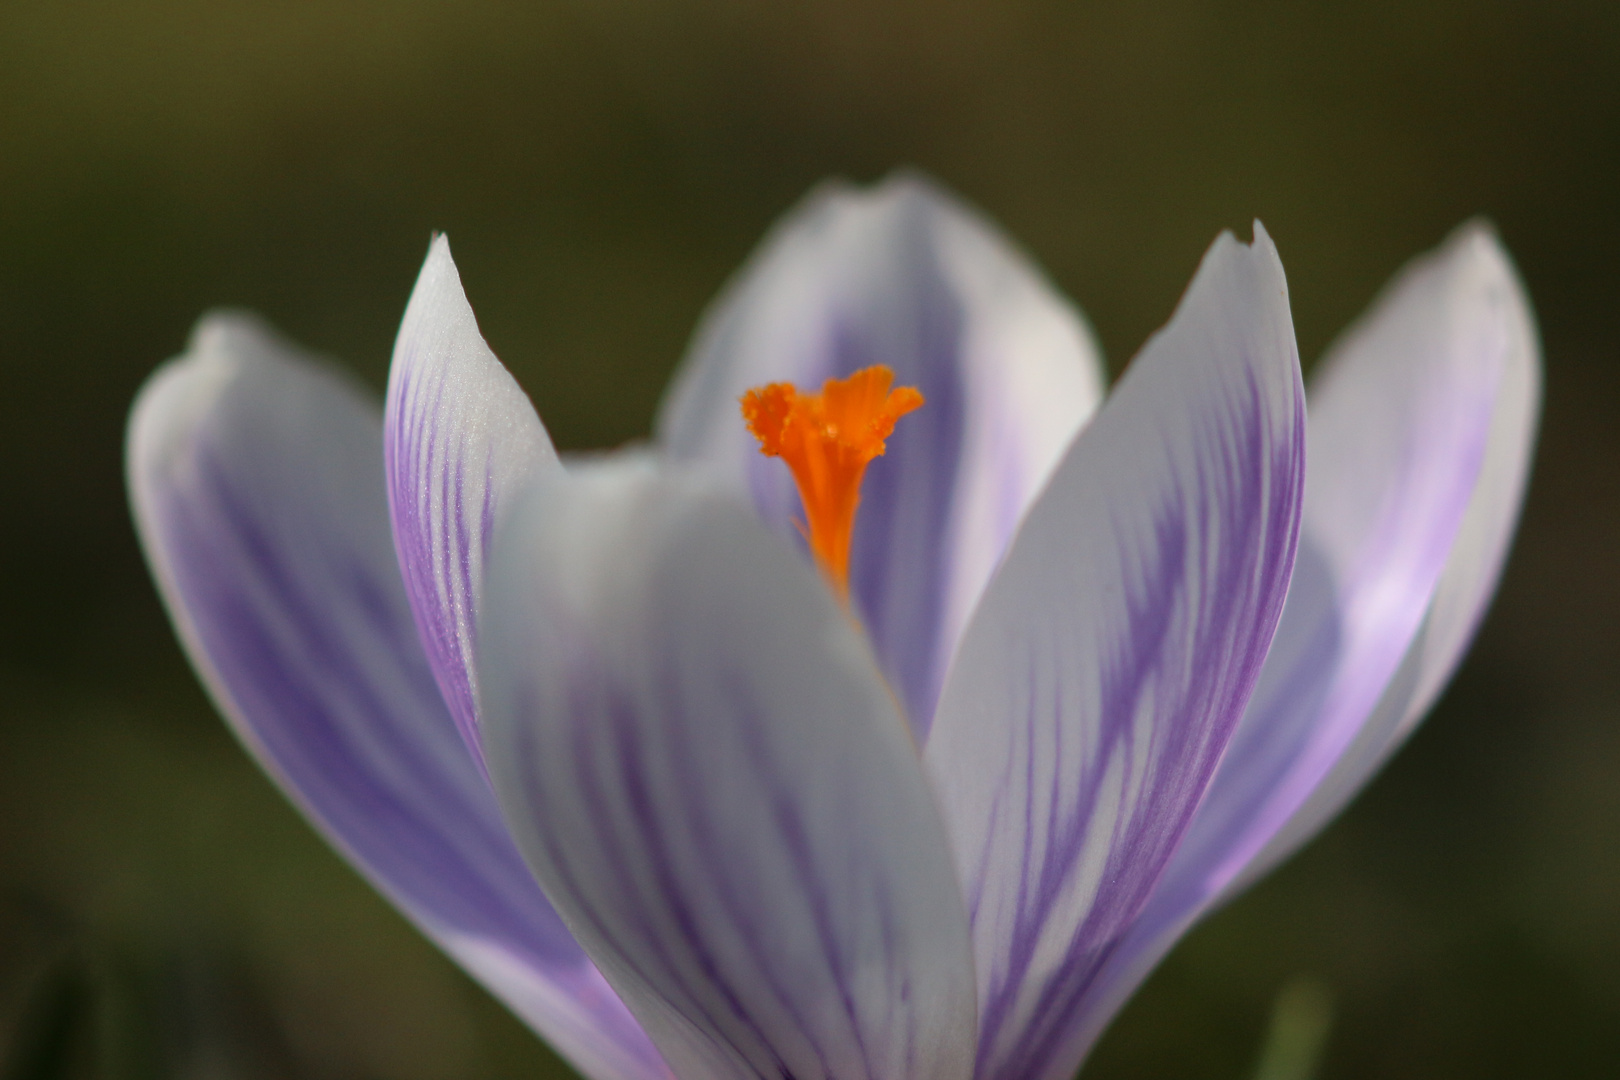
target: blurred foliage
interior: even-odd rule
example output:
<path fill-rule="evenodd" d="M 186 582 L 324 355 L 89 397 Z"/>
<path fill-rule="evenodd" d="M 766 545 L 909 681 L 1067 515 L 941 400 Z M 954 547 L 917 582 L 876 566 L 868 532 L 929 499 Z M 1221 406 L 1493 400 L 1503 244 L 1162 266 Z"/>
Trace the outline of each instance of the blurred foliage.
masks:
<path fill-rule="evenodd" d="M 394 330 L 431 231 L 447 230 L 484 330 L 566 447 L 611 444 L 646 433 L 662 385 L 700 311 L 774 218 L 826 174 L 870 180 L 903 163 L 929 169 L 1001 222 L 1092 317 L 1116 370 L 1167 315 L 1211 237 L 1262 217 L 1283 251 L 1303 355 L 1315 356 L 1400 264 L 1476 212 L 1492 216 L 1520 262 L 1544 328 L 1549 386 L 1542 452 L 1517 555 L 1478 648 L 1428 725 L 1352 811 L 1302 856 L 1187 939 L 1117 1023 L 1086 1070 L 1088 1078 L 1251 1076 L 1277 992 L 1303 972 L 1333 995 L 1319 1077 L 1610 1077 L 1620 1053 L 1620 574 L 1619 291 L 1620 5 L 1591 2 L 970 0 L 769 4 L 729 0 L 9 0 L 0 7 L 0 812 L 0 1066 L 14 1076 L 398 1077 L 564 1075 L 550 1052 L 424 943 L 319 841 L 228 739 L 177 651 L 132 542 L 120 476 L 122 418 L 139 383 L 208 306 L 247 305 L 381 386 Z"/>
<path fill-rule="evenodd" d="M 1316 1074 L 1332 1024 L 1332 996 L 1323 985 L 1309 979 L 1297 979 L 1284 986 L 1273 1006 L 1270 1024 L 1253 1080 L 1311 1080 Z"/>

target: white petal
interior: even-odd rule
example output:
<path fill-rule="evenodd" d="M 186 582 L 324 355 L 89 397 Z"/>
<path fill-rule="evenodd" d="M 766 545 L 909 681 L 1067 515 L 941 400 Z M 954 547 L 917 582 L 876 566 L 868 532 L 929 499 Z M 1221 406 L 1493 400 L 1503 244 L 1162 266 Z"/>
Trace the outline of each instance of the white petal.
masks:
<path fill-rule="evenodd" d="M 763 457 L 738 416 L 738 399 L 748 388 L 779 380 L 815 390 L 826 379 L 881 362 L 896 370 L 898 384 L 919 386 L 928 404 L 899 423 L 885 457 L 872 464 L 855 534 L 851 578 L 853 594 L 883 666 L 921 736 L 926 733 L 946 666 L 969 614 L 1024 512 L 1102 396 L 1104 374 L 1091 333 L 1075 310 L 992 225 L 923 179 L 902 174 L 867 192 L 834 185 L 821 189 L 779 224 L 706 318 L 666 401 L 659 425 L 660 437 L 675 459 L 701 463 L 751 499 L 777 533 L 798 542 L 799 503 L 784 463 Z"/>
<path fill-rule="evenodd" d="M 436 680 L 469 747 L 481 759 L 476 710 L 476 618 L 485 564 L 496 527 L 514 493 L 536 472 L 556 467 L 557 455 L 531 403 L 483 340 L 463 290 L 445 236 L 435 237 L 412 295 L 396 341 L 387 394 L 384 447 L 394 539 L 407 591 Z"/>
<path fill-rule="evenodd" d="M 480 654 L 485 730 L 493 779 L 520 847 L 570 927 L 684 1080 L 790 1076 L 798 1080 L 966 1080 L 973 1042 L 973 985 L 965 920 L 943 830 L 904 725 L 858 631 L 808 566 L 766 533 L 743 504 L 664 475 L 640 460 L 605 464 L 541 485 L 518 509 L 497 542 Z"/>
<path fill-rule="evenodd" d="M 1311 388 L 1309 463 L 1302 547 L 1279 634 L 1254 697 L 1194 824 L 1130 937 L 1116 951 L 1088 1023 L 1093 1038 L 1140 981 L 1196 919 L 1272 868 L 1339 811 L 1421 716 L 1454 666 L 1493 587 L 1523 492 L 1539 398 L 1539 359 L 1528 306 L 1505 253 L 1487 229 L 1474 223 L 1405 270 L 1332 350 Z"/>
<path fill-rule="evenodd" d="M 658 1080 L 666 1071 L 657 1053 L 543 898 L 506 830 L 493 794 L 465 747 L 433 681 L 403 589 L 391 540 L 384 492 L 379 409 L 366 395 L 243 316 L 215 316 L 200 323 L 186 356 L 160 369 L 142 391 L 131 416 L 127 459 L 131 500 L 144 549 L 185 648 L 223 714 L 258 761 L 325 836 L 427 934 L 596 1080 Z"/>
<path fill-rule="evenodd" d="M 1170 324 L 1148 343 L 1102 411 L 1071 448 L 1028 516 L 965 634 L 925 757 L 942 800 L 972 922 L 980 1000 L 979 1080 L 1039 1080 L 1070 1076 L 1080 1060 L 1073 1040 L 1095 975 L 1138 913 L 1193 814 L 1255 682 L 1280 614 L 1294 556 L 1304 475 L 1304 406 L 1283 271 L 1269 238 L 1257 224 L 1252 248 L 1224 235 L 1214 244 Z"/>
<path fill-rule="evenodd" d="M 1463 656 L 1495 590 L 1518 519 L 1530 470 L 1541 399 L 1541 363 L 1539 342 L 1529 302 L 1505 251 L 1486 227 L 1466 225 L 1428 265 L 1420 264 L 1408 273 L 1415 288 L 1422 275 L 1453 275 L 1451 287 L 1471 298 L 1472 311 L 1461 301 L 1452 318 L 1463 322 L 1458 334 L 1469 343 L 1491 342 L 1501 350 L 1480 468 L 1420 629 L 1368 719 L 1307 800 L 1230 889 L 1234 891 L 1269 869 L 1330 821 L 1390 756 L 1431 707 Z M 1314 387 L 1327 409 L 1329 395 L 1352 395 L 1348 371 L 1340 380 Z M 1320 536 L 1327 538 L 1340 523 L 1323 514 Z M 1348 439 L 1334 451 L 1353 461 L 1355 452 Z M 1325 374 L 1334 375 L 1351 363 L 1347 345 L 1342 360 Z"/>

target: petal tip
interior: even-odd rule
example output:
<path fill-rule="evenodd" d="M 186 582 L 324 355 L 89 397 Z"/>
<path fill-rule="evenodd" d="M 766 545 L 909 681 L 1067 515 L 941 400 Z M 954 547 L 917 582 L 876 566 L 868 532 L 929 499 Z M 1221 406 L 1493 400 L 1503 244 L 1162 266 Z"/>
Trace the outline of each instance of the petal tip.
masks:
<path fill-rule="evenodd" d="M 132 490 L 137 490 L 139 474 L 160 475 L 180 456 L 196 428 L 239 373 L 246 357 L 270 359 L 291 347 L 261 316 L 243 309 L 217 309 L 206 312 L 193 327 L 183 351 L 158 366 L 143 383 L 132 404 L 126 429 L 126 462 Z"/>
<path fill-rule="evenodd" d="M 407 307 L 406 322 L 416 312 L 422 312 L 430 306 L 437 307 L 444 304 L 470 308 L 450 248 L 446 234 L 440 232 L 434 234 Z"/>
<path fill-rule="evenodd" d="M 441 231 L 435 231 L 431 234 L 429 251 L 424 261 L 423 273 L 430 267 L 440 272 L 447 270 L 458 277 L 447 234 Z"/>
<path fill-rule="evenodd" d="M 290 344 L 260 315 L 244 309 L 220 308 L 206 311 L 193 327 L 184 352 L 177 360 L 216 357 L 242 351 L 263 352 L 289 348 Z"/>

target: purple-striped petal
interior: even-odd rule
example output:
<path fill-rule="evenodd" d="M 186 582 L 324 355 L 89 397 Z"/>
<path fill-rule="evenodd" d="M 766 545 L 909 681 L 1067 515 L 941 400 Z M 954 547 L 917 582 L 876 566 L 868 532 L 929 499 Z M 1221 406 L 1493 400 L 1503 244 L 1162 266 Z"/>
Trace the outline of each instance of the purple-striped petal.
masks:
<path fill-rule="evenodd" d="M 898 425 L 884 457 L 870 466 L 853 545 L 851 589 L 880 659 L 920 738 L 926 735 L 945 670 L 965 622 L 1031 500 L 1102 395 L 1103 372 L 1090 331 L 1078 314 L 992 225 L 924 180 L 902 174 L 867 192 L 834 185 L 818 191 L 776 228 L 705 320 L 665 404 L 658 430 L 673 458 L 702 464 L 753 499 L 761 515 L 779 534 L 799 544 L 797 495 L 783 463 L 763 457 L 738 416 L 737 399 L 751 387 L 778 380 L 818 389 L 822 381 L 880 362 L 895 369 L 898 384 L 919 386 L 928 404 Z"/>
<path fill-rule="evenodd" d="M 556 453 L 531 403 L 483 340 L 463 290 L 445 236 L 435 237 L 412 295 L 396 341 L 386 400 L 384 453 L 395 544 L 408 595 L 437 682 L 468 745 L 482 766 L 476 707 L 476 617 L 488 549 L 504 507 L 531 475 L 556 465 Z"/>
<path fill-rule="evenodd" d="M 1358 790 L 1423 714 L 1453 669 L 1493 589 L 1523 495 L 1539 402 L 1539 353 L 1526 299 L 1505 253 L 1487 228 L 1471 223 L 1439 250 L 1408 267 L 1331 351 L 1310 390 L 1308 475 L 1301 551 L 1279 634 L 1251 704 L 1197 818 L 1138 924 L 1116 952 L 1086 1020 L 1093 1038 L 1142 979 L 1196 918 L 1264 874 L 1322 827 Z"/>
<path fill-rule="evenodd" d="M 1495 590 L 1518 519 L 1530 470 L 1541 399 L 1540 347 L 1530 304 L 1509 258 L 1487 226 L 1470 223 L 1433 258 L 1409 270 L 1397 288 L 1450 290 L 1450 323 L 1457 338 L 1498 352 L 1493 381 L 1484 362 L 1480 363 L 1480 382 L 1494 381 L 1478 469 L 1421 625 L 1369 718 L 1304 803 L 1228 891 L 1248 883 L 1299 847 L 1340 811 L 1422 719 L 1449 680 L 1473 636 Z M 1323 408 L 1354 409 L 1355 378 L 1349 369 L 1351 342 L 1313 391 Z M 1347 436 L 1328 447 L 1326 437 L 1311 465 L 1332 461 L 1347 485 L 1360 450 Z M 1320 533 L 1325 540 L 1342 522 L 1323 511 Z M 1323 501 L 1339 497 L 1339 488 L 1325 485 Z"/>
<path fill-rule="evenodd" d="M 129 488 L 141 541 L 182 642 L 220 709 L 249 750 L 320 831 L 416 924 L 595 1080 L 654 1080 L 667 1074 L 660 1057 L 546 902 L 507 833 L 493 794 L 456 731 L 420 645 L 395 558 L 384 491 L 379 410 L 362 392 L 242 316 L 214 316 L 200 323 L 186 355 L 155 373 L 137 400 L 130 422 L 127 459 Z"/>
<path fill-rule="evenodd" d="M 746 504 L 643 459 L 610 461 L 543 484 L 521 503 L 496 543 L 480 652 L 485 730 L 493 779 L 519 845 L 570 927 L 684 1080 L 968 1080 L 974 1036 L 974 991 L 966 923 L 943 829 L 904 723 L 857 628 L 808 564 L 764 530 Z"/>
<path fill-rule="evenodd" d="M 944 808 L 972 923 L 980 1007 L 979 1080 L 1053 1080 L 1073 1074 L 1081 1006 L 1101 967 L 1137 915 L 1187 826 L 1246 703 L 1277 625 L 1294 558 L 1304 475 L 1304 405 L 1283 271 L 1271 241 L 1257 223 L 1252 248 L 1224 235 L 1215 242 L 1170 324 L 1147 344 L 1103 409 L 1070 449 L 1025 520 L 970 624 L 946 685 L 925 759 Z"/>

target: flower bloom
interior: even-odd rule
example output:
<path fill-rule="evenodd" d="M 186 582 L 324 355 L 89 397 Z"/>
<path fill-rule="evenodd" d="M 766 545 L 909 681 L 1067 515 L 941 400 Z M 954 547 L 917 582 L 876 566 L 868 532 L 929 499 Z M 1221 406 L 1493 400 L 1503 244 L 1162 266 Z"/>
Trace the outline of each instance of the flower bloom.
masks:
<path fill-rule="evenodd" d="M 317 827 L 432 939 L 594 1080 L 1065 1080 L 1133 989 L 1189 925 L 1299 847 L 1344 805 L 1419 721 L 1456 665 L 1494 588 L 1523 494 L 1539 401 L 1539 350 L 1524 293 L 1492 233 L 1472 224 L 1404 271 L 1323 360 L 1306 406 L 1281 265 L 1268 235 L 1215 241 L 1175 313 L 1107 395 L 1093 338 L 1076 312 L 986 222 L 919 179 L 901 177 L 868 192 L 823 189 L 777 228 L 706 319 L 662 409 L 654 447 L 561 462 L 532 406 L 481 339 L 444 239 L 435 239 L 400 328 L 384 411 L 345 378 L 241 315 L 204 318 L 185 355 L 156 372 L 135 403 L 127 444 L 130 494 L 148 559 L 190 657 L 238 736 Z M 744 393 L 773 383 L 809 388 L 881 364 L 925 399 L 870 462 L 848 551 L 807 549 L 791 452 L 770 458 L 737 411 Z M 847 602 L 815 567 L 846 557 Z"/>

